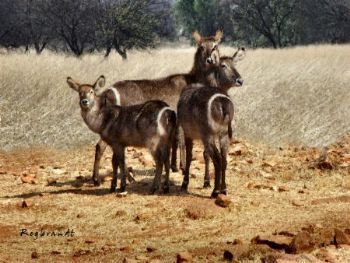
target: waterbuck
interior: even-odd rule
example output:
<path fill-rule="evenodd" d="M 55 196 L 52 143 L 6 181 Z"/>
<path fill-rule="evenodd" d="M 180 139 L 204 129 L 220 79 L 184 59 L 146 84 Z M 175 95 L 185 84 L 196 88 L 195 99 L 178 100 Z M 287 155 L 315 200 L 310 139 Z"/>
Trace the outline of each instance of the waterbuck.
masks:
<path fill-rule="evenodd" d="M 159 100 L 148 101 L 142 104 L 127 106 L 107 105 L 104 96 L 99 96 L 95 93 L 106 84 L 104 76 L 100 76 L 94 85 L 86 84 L 80 84 L 69 77 L 67 79 L 68 86 L 79 93 L 79 102 L 81 110 L 81 114 L 88 127 L 94 132 L 100 135 L 102 140 L 112 147 L 113 153 L 112 161 L 113 171 L 113 178 L 111 186 L 111 192 L 116 191 L 117 181 L 117 171 L 119 166 L 121 177 L 121 185 L 120 190 L 124 193 L 126 186 L 125 147 L 130 146 L 148 148 L 153 157 L 156 164 L 156 173 L 151 190 L 152 194 L 159 189 L 163 165 L 165 168 L 166 176 L 163 188 L 164 192 L 169 192 L 170 147 L 175 135 L 176 127 L 176 113 L 171 109 L 167 103 Z"/>
<path fill-rule="evenodd" d="M 231 57 L 221 57 L 219 65 L 214 67 L 210 76 L 212 85 L 192 84 L 185 88 L 181 93 L 177 108 L 179 125 L 183 129 L 185 138 L 186 158 L 183 183 L 182 184 L 182 189 L 187 190 L 189 182 L 189 173 L 192 157 L 193 140 L 200 139 L 204 146 L 205 172 L 205 185 L 210 185 L 209 168 L 209 157 L 212 159 L 215 171 L 215 182 L 212 197 L 216 197 L 220 193 L 227 194 L 226 184 L 225 179 L 227 163 L 227 154 L 229 143 L 229 139 L 232 138 L 232 123 L 234 112 L 233 102 L 227 93 L 230 88 L 234 86 L 240 86 L 244 83 L 234 64 L 243 57 L 244 48 L 239 50 Z M 219 141 L 220 152 L 216 146 L 216 141 Z"/>
<path fill-rule="evenodd" d="M 178 99 L 183 88 L 190 84 L 200 82 L 206 83 L 207 77 L 212 67 L 219 64 L 220 56 L 218 46 L 223 35 L 222 31 L 217 31 L 215 36 L 203 37 L 196 31 L 193 36 L 197 45 L 197 49 L 194 58 L 194 63 L 190 72 L 185 74 L 179 74 L 171 75 L 167 77 L 153 80 L 127 80 L 117 82 L 102 94 L 110 104 L 125 106 L 138 104 L 150 100 L 159 99 L 164 101 L 170 105 L 170 107 L 176 110 Z M 101 138 L 96 146 L 94 166 L 92 180 L 97 187 L 100 183 L 99 176 L 99 171 L 100 161 L 107 145 Z M 176 162 L 176 156 L 177 140 L 174 140 L 171 162 L 171 167 L 173 171 L 177 171 Z"/>

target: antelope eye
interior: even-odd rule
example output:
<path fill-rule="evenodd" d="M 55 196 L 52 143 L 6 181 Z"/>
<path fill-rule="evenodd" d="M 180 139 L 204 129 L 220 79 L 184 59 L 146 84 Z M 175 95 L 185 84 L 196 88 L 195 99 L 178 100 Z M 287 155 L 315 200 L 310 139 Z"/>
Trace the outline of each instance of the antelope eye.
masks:
<path fill-rule="evenodd" d="M 90 90 L 90 94 L 93 94 L 93 90 Z"/>

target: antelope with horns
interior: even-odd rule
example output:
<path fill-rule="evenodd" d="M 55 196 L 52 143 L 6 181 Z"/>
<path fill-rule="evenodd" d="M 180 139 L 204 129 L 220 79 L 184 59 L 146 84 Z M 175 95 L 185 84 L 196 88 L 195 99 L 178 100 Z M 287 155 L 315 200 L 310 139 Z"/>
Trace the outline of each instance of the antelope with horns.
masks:
<path fill-rule="evenodd" d="M 159 99 L 164 101 L 169 104 L 172 108 L 176 110 L 176 106 L 181 92 L 187 85 L 195 83 L 207 83 L 207 78 L 212 67 L 219 64 L 220 56 L 218 46 L 223 35 L 222 31 L 217 31 L 215 36 L 203 37 L 196 31 L 193 36 L 197 45 L 197 49 L 194 58 L 194 63 L 190 72 L 185 74 L 176 74 L 163 78 L 151 80 L 129 80 L 116 82 L 115 84 L 103 92 L 102 96 L 104 96 L 109 104 L 125 106 L 133 105 L 146 102 L 144 101 Z M 97 187 L 100 183 L 99 176 L 99 171 L 100 161 L 107 145 L 101 137 L 96 146 L 92 180 Z M 176 162 L 176 156 L 177 140 L 174 140 L 171 161 L 171 167 L 173 171 L 177 171 Z"/>
<path fill-rule="evenodd" d="M 209 168 L 209 156 L 213 162 L 215 171 L 215 182 L 212 197 L 216 197 L 220 193 L 227 194 L 226 183 L 227 154 L 229 143 L 229 139 L 232 138 L 232 128 L 231 124 L 233 120 L 234 110 L 233 103 L 227 92 L 232 86 L 240 86 L 244 83 L 234 64 L 243 57 L 244 49 L 239 49 L 232 57 L 221 57 L 219 65 L 213 68 L 211 76 L 211 83 L 217 87 L 206 85 L 196 84 L 190 85 L 183 90 L 180 96 L 177 108 L 178 116 L 178 122 L 184 133 L 185 140 L 186 158 L 183 183 L 182 184 L 182 189 L 187 190 L 189 182 L 189 173 L 192 157 L 193 140 L 200 139 L 204 146 L 205 172 L 205 184 L 210 185 Z M 219 141 L 220 151 L 216 146 L 216 141 Z"/>
<path fill-rule="evenodd" d="M 127 106 L 106 105 L 106 101 L 103 96 L 99 96 L 95 93 L 105 85 L 105 79 L 102 75 L 93 85 L 85 84 L 81 84 L 68 77 L 67 82 L 70 88 L 71 88 L 79 93 L 79 102 L 83 119 L 89 128 L 94 132 L 99 134 L 102 140 L 112 147 L 113 153 L 112 161 L 113 171 L 113 178 L 111 186 L 111 192 L 116 191 L 117 181 L 117 172 L 119 166 L 121 177 L 121 185 L 120 190 L 124 193 L 126 186 L 125 147 L 129 146 L 140 147 L 145 147 L 149 149 L 156 163 L 156 174 L 150 191 L 153 193 L 158 190 L 161 182 L 161 177 L 163 166 L 165 167 L 166 176 L 163 188 L 164 192 L 168 192 L 169 188 L 170 150 L 171 144 L 174 139 L 176 128 L 176 113 L 171 109 L 167 103 L 159 100 L 148 101 L 142 104 Z"/>

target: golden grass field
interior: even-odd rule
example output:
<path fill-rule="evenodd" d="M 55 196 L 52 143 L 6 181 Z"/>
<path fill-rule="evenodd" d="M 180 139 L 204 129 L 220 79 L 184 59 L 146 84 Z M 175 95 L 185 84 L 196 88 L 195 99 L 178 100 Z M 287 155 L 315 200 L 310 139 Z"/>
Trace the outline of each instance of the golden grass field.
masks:
<path fill-rule="evenodd" d="M 91 181 L 94 147 L 98 137 L 88 130 L 80 116 L 77 96 L 65 83 L 67 75 L 90 84 L 101 74 L 106 75 L 107 85 L 121 79 L 155 78 L 190 70 L 195 48 L 163 48 L 149 52 L 131 51 L 128 61 L 122 61 L 115 53 L 107 60 L 101 55 L 87 55 L 79 59 L 49 52 L 40 55 L 0 52 L 0 262 L 98 262 L 175 262 L 179 252 L 189 252 L 193 262 L 224 262 L 224 251 L 233 253 L 234 262 L 273 262 L 350 262 L 350 106 L 350 45 L 330 46 L 321 45 L 277 50 L 264 49 L 248 50 L 246 58 L 238 64 L 237 68 L 245 81 L 243 87 L 232 91 L 236 109 L 235 141 L 231 142 L 227 175 L 229 196 L 232 200 L 231 207 L 221 208 L 209 197 L 212 189 L 202 189 L 204 169 L 201 146 L 196 143 L 188 194 L 180 192 L 182 173 L 171 173 L 171 192 L 167 195 L 148 195 L 153 177 L 153 165 L 146 150 L 127 149 L 127 166 L 132 168 L 136 182 L 127 185 L 128 195 L 122 198 L 109 193 L 111 169 L 111 151 L 106 152 L 101 163 L 101 175 L 105 180 L 100 187 L 94 187 Z M 72 228 L 76 234 L 72 237 L 41 237 L 19 236 L 22 228 L 32 231 L 65 231 Z M 288 250 L 300 235 L 311 244 L 291 255 Z M 233 54 L 234 48 L 222 47 L 220 52 L 226 55 Z"/>

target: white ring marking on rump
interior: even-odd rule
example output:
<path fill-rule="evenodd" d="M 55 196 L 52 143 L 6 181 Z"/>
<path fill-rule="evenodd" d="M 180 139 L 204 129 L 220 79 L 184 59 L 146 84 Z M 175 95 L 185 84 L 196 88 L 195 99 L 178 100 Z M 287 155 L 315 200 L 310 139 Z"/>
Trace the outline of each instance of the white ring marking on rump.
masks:
<path fill-rule="evenodd" d="M 232 102 L 232 101 L 228 96 L 218 93 L 216 93 L 209 99 L 207 107 L 207 113 L 208 123 L 213 130 L 215 130 L 217 126 L 215 120 L 212 118 L 211 111 L 212 104 L 215 99 L 221 97 L 225 98 Z"/>
<path fill-rule="evenodd" d="M 168 110 L 172 111 L 173 110 L 169 107 L 165 107 L 161 109 L 158 114 L 157 119 L 157 127 L 159 135 L 163 136 L 166 132 L 165 127 L 164 128 L 161 122 L 161 118 L 163 114 L 166 110 Z"/>
<path fill-rule="evenodd" d="M 120 106 L 121 104 L 120 94 L 119 92 L 115 87 L 111 86 L 109 89 L 113 91 L 116 101 L 116 105 Z"/>

